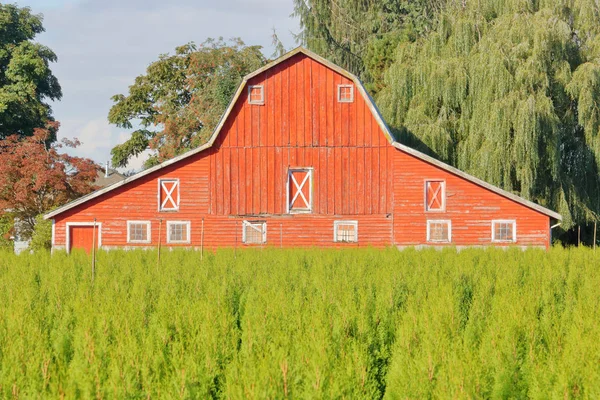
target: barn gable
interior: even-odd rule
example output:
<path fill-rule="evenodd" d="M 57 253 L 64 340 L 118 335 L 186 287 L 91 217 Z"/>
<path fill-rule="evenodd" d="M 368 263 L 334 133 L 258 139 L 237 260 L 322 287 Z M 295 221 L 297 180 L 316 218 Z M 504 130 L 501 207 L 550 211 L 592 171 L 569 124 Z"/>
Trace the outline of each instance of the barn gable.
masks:
<path fill-rule="evenodd" d="M 338 244 L 337 236 L 354 238 L 343 242 L 357 242 L 359 234 L 364 238 L 360 245 L 387 245 L 393 243 L 419 243 L 425 240 L 425 233 L 410 237 L 409 225 L 418 231 L 432 219 L 416 209 L 403 208 L 411 197 L 414 205 L 422 204 L 423 178 L 418 171 L 442 171 L 433 174 L 456 177 L 455 188 L 478 195 L 484 192 L 497 197 L 493 206 L 475 204 L 473 210 L 462 210 L 473 218 L 478 215 L 489 220 L 497 213 L 528 218 L 538 214 L 542 217 L 535 222 L 536 234 L 521 244 L 546 244 L 548 237 L 548 217 L 560 220 L 560 215 L 479 180 L 395 141 L 370 97 L 356 77 L 305 49 L 299 48 L 244 78 L 233 99 L 210 139 L 205 145 L 68 204 L 46 215 L 55 220 L 55 244 L 64 243 L 68 250 L 68 220 L 88 224 L 95 219 L 102 220 L 102 247 L 154 244 L 164 240 L 173 245 L 197 245 L 200 239 L 210 247 L 230 246 L 245 242 L 248 235 L 264 245 L 268 233 L 277 225 L 280 246 Z M 456 217 L 461 208 L 454 206 L 449 215 Z M 411 220 L 405 218 L 416 212 L 421 214 Z M 481 230 L 477 235 L 489 235 Z M 482 213 L 482 209 L 496 211 Z"/>

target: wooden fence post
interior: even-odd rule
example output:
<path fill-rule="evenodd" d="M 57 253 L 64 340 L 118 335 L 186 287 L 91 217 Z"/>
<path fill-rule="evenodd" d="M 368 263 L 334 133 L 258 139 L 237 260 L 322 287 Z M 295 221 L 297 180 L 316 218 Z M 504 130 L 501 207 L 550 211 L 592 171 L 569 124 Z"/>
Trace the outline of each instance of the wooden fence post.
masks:
<path fill-rule="evenodd" d="M 235 231 L 234 235 L 235 237 L 234 254 L 234 259 L 238 258 L 237 257 L 237 243 L 238 239 L 237 235 L 238 231 L 238 221 L 235 221 Z"/>
<path fill-rule="evenodd" d="M 157 253 L 157 269 L 160 269 L 160 265 L 161 249 L 161 244 L 162 224 L 162 219 L 159 219 L 159 232 L 158 236 Z"/>
<path fill-rule="evenodd" d="M 582 227 L 578 226 L 578 247 L 580 246 L 581 242 L 581 228 Z"/>
<path fill-rule="evenodd" d="M 203 260 L 203 249 L 204 231 L 204 218 L 202 218 L 201 231 L 201 257 L 200 257 L 202 262 Z"/>
<path fill-rule="evenodd" d="M 94 218 L 93 227 L 93 233 L 92 254 L 92 275 L 91 279 L 93 284 L 95 276 L 96 253 L 96 218 Z"/>

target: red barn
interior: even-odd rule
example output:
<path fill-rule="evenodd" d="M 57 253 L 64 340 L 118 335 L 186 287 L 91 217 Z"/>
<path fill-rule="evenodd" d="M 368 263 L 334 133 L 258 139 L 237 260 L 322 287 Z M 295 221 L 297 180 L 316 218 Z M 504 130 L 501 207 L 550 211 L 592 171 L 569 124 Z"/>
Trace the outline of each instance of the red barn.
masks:
<path fill-rule="evenodd" d="M 68 204 L 46 215 L 53 223 L 53 249 L 91 248 L 93 242 L 103 249 L 158 246 L 175 246 L 212 248 L 242 246 L 398 246 L 431 245 L 472 246 L 507 245 L 548 247 L 551 239 L 551 225 L 562 218 L 559 214 L 495 187 L 395 141 L 369 95 L 354 75 L 300 47 L 246 77 L 241 84 L 217 128 L 205 145 Z"/>

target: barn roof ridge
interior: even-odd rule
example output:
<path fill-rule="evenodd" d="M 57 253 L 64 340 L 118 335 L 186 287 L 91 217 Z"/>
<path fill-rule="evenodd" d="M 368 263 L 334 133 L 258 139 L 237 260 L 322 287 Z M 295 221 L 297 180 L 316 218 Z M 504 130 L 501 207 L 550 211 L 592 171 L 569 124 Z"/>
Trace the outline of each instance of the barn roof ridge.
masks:
<path fill-rule="evenodd" d="M 251 79 L 300 53 L 320 63 L 353 81 L 364 99 L 366 103 L 391 145 L 397 149 L 458 176 L 509 199 L 557 220 L 563 220 L 561 215 L 540 205 L 499 188 L 425 154 L 400 143 L 396 141 L 381 114 L 374 101 L 357 76 L 309 50 L 301 46 L 292 50 L 255 71 L 247 75 L 243 78 L 227 108 L 220 119 L 209 139 L 205 144 L 157 165 L 142 171 L 114 184 L 93 192 L 80 198 L 70 202 L 44 215 L 44 219 L 49 219 L 71 209 L 150 174 L 172 165 L 212 147 L 247 83 Z"/>

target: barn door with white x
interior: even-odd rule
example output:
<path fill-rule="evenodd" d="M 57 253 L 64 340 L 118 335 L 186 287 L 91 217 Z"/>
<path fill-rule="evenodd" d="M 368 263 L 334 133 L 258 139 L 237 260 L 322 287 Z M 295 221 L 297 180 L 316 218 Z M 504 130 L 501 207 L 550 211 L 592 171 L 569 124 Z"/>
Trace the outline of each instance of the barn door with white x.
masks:
<path fill-rule="evenodd" d="M 290 169 L 288 176 L 288 210 L 290 213 L 299 212 L 312 212 L 312 169 Z"/>
<path fill-rule="evenodd" d="M 179 180 L 175 179 L 165 179 L 159 181 L 159 211 L 174 211 L 178 210 L 180 197 L 179 190 Z"/>
<path fill-rule="evenodd" d="M 445 181 L 426 181 L 425 194 L 425 201 L 426 211 L 444 211 L 445 207 Z"/>

